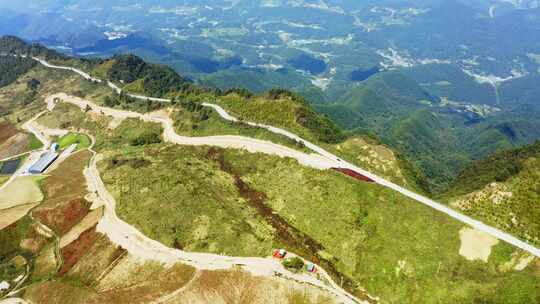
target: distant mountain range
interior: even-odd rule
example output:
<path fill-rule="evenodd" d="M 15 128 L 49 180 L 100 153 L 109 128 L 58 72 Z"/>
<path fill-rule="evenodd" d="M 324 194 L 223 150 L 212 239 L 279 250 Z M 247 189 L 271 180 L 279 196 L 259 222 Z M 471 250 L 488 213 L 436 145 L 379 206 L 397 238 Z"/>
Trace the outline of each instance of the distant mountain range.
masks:
<path fill-rule="evenodd" d="M 107 57 L 117 53 L 134 53 L 149 61 L 168 65 L 181 74 L 205 86 L 224 88 L 242 87 L 259 93 L 277 87 L 291 89 L 303 95 L 321 111 L 327 113 L 346 129 L 374 134 L 412 160 L 431 181 L 430 191 L 442 191 L 464 165 L 498 150 L 529 144 L 540 137 L 540 103 L 537 84 L 540 80 L 540 1 L 477 0 L 473 1 L 443 0 L 396 0 L 374 1 L 332 0 L 318 1 L 236 1 L 208 0 L 180 4 L 176 1 L 111 1 L 42 1 L 29 4 L 1 3 L 0 34 L 15 34 L 31 41 L 40 42 L 67 54 Z"/>

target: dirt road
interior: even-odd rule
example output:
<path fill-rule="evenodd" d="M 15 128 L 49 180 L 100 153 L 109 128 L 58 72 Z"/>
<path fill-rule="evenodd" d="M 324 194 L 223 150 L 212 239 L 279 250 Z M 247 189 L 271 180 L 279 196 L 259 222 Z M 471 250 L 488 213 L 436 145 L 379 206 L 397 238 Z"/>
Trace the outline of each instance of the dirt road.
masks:
<path fill-rule="evenodd" d="M 342 289 L 336 284 L 323 268 L 319 267 L 319 275 L 324 279 L 320 280 L 308 273 L 293 273 L 284 268 L 280 262 L 272 258 L 257 258 L 235 257 L 203 253 L 186 252 L 168 247 L 147 237 L 135 228 L 119 218 L 116 213 L 116 202 L 105 186 L 96 165 L 102 157 L 90 148 L 93 155 L 88 167 L 84 170 L 84 174 L 90 194 L 86 197 L 92 204 L 92 210 L 104 206 L 104 213 L 96 228 L 96 231 L 107 235 L 112 242 L 125 249 L 135 257 L 145 260 L 158 261 L 168 265 L 180 262 L 193 266 L 201 270 L 220 270 L 241 267 L 255 276 L 277 276 L 305 284 L 316 286 L 334 295 L 343 303 L 364 303 Z M 170 142 L 188 145 L 198 144 L 213 145 L 214 137 L 207 137 L 199 141 L 195 138 L 178 136 L 174 131 L 171 120 L 162 113 L 142 114 L 100 107 L 91 102 L 63 94 L 57 94 L 47 98 L 46 103 L 51 104 L 51 100 L 58 98 L 62 101 L 73 104 L 84 110 L 88 104 L 95 113 L 101 113 L 119 118 L 140 118 L 147 121 L 162 123 L 165 133 Z M 257 152 L 262 152 L 284 156 L 290 155 L 289 149 L 268 142 L 260 141 Z M 252 139 L 248 138 L 238 137 L 238 145 L 253 145 Z M 229 145 L 230 137 L 223 137 L 224 147 L 235 147 L 236 143 Z M 311 161 L 315 167 L 319 167 L 318 157 Z M 46 127 L 40 126 L 42 132 L 47 132 Z M 95 139 L 89 135 L 92 141 L 92 148 L 94 144 Z M 305 154 L 305 158 L 309 159 L 313 156 Z M 303 153 L 292 150 L 296 153 L 303 154 Z M 51 105 L 50 110 L 55 108 Z M 45 232 L 50 232 L 44 228 Z"/>

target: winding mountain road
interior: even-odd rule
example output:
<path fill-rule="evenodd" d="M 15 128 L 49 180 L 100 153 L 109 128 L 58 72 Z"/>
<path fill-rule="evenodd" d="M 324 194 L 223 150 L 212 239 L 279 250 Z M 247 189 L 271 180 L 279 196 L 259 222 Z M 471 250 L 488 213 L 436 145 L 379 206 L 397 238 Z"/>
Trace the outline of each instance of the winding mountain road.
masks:
<path fill-rule="evenodd" d="M 319 168 L 322 169 L 330 164 L 334 167 L 338 167 L 350 169 L 366 176 L 370 178 L 380 185 L 387 187 L 421 203 L 446 214 L 459 221 L 515 246 L 540 258 L 540 249 L 496 228 L 492 227 L 470 217 L 462 214 L 446 206 L 419 194 L 413 192 L 339 158 L 335 155 L 312 143 L 288 131 L 271 126 L 250 122 L 246 123 L 266 129 L 272 132 L 283 135 L 303 143 L 307 147 L 324 157 L 315 163 L 320 164 L 325 164 Z M 101 80 L 97 80 L 86 73 L 77 69 L 69 67 L 61 67 L 48 64 L 45 60 L 33 57 L 36 60 L 47 67 L 73 71 L 90 80 L 98 82 L 103 82 Z M 217 105 L 204 102 L 204 106 L 211 107 L 217 111 L 220 116 L 227 120 L 233 121 L 237 121 L 237 119 L 228 114 L 225 110 Z M 154 98 L 130 94 L 126 94 L 132 97 L 147 100 L 170 102 L 170 100 L 158 98 Z M 170 139 L 177 139 L 184 140 L 184 138 L 175 136 L 171 133 L 170 121 L 164 124 L 166 133 L 170 133 Z M 246 148 L 252 152 L 264 152 L 256 150 L 257 145 L 247 144 Z M 222 137 L 220 144 L 226 144 L 233 143 Z M 303 157 L 299 158 L 292 156 L 304 164 Z M 218 137 L 207 137 L 207 139 L 213 138 L 217 140 Z M 115 86 L 117 92 L 122 90 Z M 165 122 L 162 117 L 160 122 Z M 109 86 L 113 84 L 108 81 Z M 142 117 L 149 117 L 147 114 Z M 213 142 L 209 144 L 215 145 Z"/>
<path fill-rule="evenodd" d="M 93 148 L 95 140 L 91 135 L 87 134 L 91 139 L 91 146 L 88 150 L 93 154 L 88 167 L 83 171 L 90 194 L 85 198 L 92 203 L 92 210 L 104 206 L 103 216 L 96 227 L 96 231 L 105 234 L 115 244 L 125 249 L 134 256 L 143 260 L 149 260 L 158 261 L 168 265 L 180 262 L 193 266 L 200 270 L 220 270 L 238 267 L 254 275 L 272 277 L 278 276 L 288 280 L 292 280 L 300 283 L 313 285 L 326 291 L 333 295 L 340 301 L 347 304 L 370 303 L 358 299 L 341 288 L 322 267 L 318 266 L 318 273 L 322 279 L 303 272 L 294 273 L 286 269 L 278 260 L 271 258 L 235 257 L 204 253 L 188 252 L 168 247 L 161 243 L 149 238 L 134 227 L 119 218 L 116 213 L 116 202 L 102 181 L 97 165 L 101 157 Z M 161 123 L 170 135 L 163 135 L 170 138 L 170 142 L 186 145 L 212 145 L 213 137 L 193 138 L 178 136 L 172 127 L 172 121 L 164 118 L 159 112 L 145 115 L 131 112 L 100 107 L 91 102 L 61 93 L 50 96 L 45 100 L 50 111 L 54 110 L 55 100 L 70 103 L 80 107 L 83 112 L 89 105 L 92 112 L 119 118 L 139 118 L 149 121 Z M 280 146 L 269 142 L 260 141 L 260 145 L 255 148 L 259 152 L 274 154 L 284 153 L 282 156 L 293 157 L 280 150 Z M 238 142 L 241 146 L 253 144 L 252 138 L 237 137 Z M 281 147 L 285 152 L 290 148 Z M 199 141 L 192 142 L 187 139 L 194 139 Z M 306 155 L 306 158 L 319 157 Z"/>

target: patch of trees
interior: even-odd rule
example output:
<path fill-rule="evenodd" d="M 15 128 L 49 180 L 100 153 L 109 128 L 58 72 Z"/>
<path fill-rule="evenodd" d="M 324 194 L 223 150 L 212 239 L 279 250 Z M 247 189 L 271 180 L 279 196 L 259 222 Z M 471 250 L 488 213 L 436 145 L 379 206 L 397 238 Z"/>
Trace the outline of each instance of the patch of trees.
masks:
<path fill-rule="evenodd" d="M 273 88 L 266 93 L 265 96 L 266 97 L 271 100 L 275 100 L 288 99 L 297 102 L 301 103 L 306 104 L 306 102 L 304 98 L 297 94 L 290 91 L 286 89 L 280 88 Z"/>
<path fill-rule="evenodd" d="M 254 96 L 254 94 L 250 91 L 248 89 L 242 88 L 231 88 L 223 91 L 221 91 L 219 95 L 221 95 L 225 96 L 231 94 L 236 94 L 244 98 L 250 98 Z"/>
<path fill-rule="evenodd" d="M 346 138 L 346 134 L 332 121 L 327 117 L 323 115 L 317 113 L 312 109 L 306 106 L 302 106 L 297 109 L 295 115 L 296 120 L 299 124 L 308 129 L 316 136 L 318 140 L 327 143 L 337 143 L 341 142 Z"/>
<path fill-rule="evenodd" d="M 22 58 L 10 56 L 0 56 L 0 87 L 5 86 L 14 82 L 17 78 L 26 73 L 31 69 L 38 63 L 30 59 L 26 58 Z"/>
<path fill-rule="evenodd" d="M 0 38 L 0 53 L 7 54 L 11 54 L 33 56 L 37 56 L 42 57 L 46 59 L 69 59 L 69 57 L 53 50 L 51 50 L 40 44 L 36 43 L 30 44 L 19 38 L 14 36 L 4 36 Z"/>
<path fill-rule="evenodd" d="M 352 71 L 350 75 L 350 79 L 353 81 L 363 81 L 367 79 L 373 75 L 380 72 L 381 68 L 377 66 L 376 66 L 369 69 L 360 69 Z"/>
<path fill-rule="evenodd" d="M 39 87 L 41 85 L 40 81 L 34 78 L 30 79 L 32 80 L 27 81 L 27 89 L 32 91 L 36 91 Z"/>
<path fill-rule="evenodd" d="M 113 107 L 119 108 L 141 112 L 148 112 L 155 111 L 163 107 L 163 103 L 155 101 L 149 100 L 150 99 L 145 100 L 131 97 L 122 92 L 119 94 L 113 92 L 113 94 L 104 98 L 104 106 L 115 108 Z"/>
<path fill-rule="evenodd" d="M 318 59 L 306 54 L 303 54 L 289 60 L 288 63 L 292 65 L 294 68 L 306 71 L 312 74 L 317 74 L 321 73 L 325 71 L 327 67 L 327 65 L 324 60 Z"/>
<path fill-rule="evenodd" d="M 130 145 L 133 146 L 140 146 L 159 143 L 162 141 L 159 133 L 155 131 L 151 130 L 146 130 L 134 138 L 130 140 Z"/>
<path fill-rule="evenodd" d="M 172 92 L 186 92 L 190 90 L 193 85 L 192 81 L 177 74 L 172 68 L 165 66 L 153 64 L 149 64 L 139 57 L 131 54 L 127 55 L 117 55 L 112 58 L 113 64 L 107 75 L 109 79 L 116 82 L 129 83 L 133 82 L 137 80 L 142 80 L 144 93 L 150 96 L 161 97 Z"/>
<path fill-rule="evenodd" d="M 128 159 L 124 158 L 116 158 L 116 157 L 109 160 L 108 159 L 107 165 L 107 169 L 111 169 L 119 167 L 125 165 L 127 165 L 134 169 L 138 169 L 144 167 L 146 167 L 152 164 L 150 161 L 143 158 L 132 158 Z"/>
<path fill-rule="evenodd" d="M 503 182 L 523 171 L 525 161 L 530 158 L 536 158 L 540 157 L 540 140 L 534 144 L 515 149 L 499 152 L 485 159 L 473 163 L 461 172 L 450 187 L 448 193 L 455 195 L 465 194 L 482 188 L 492 182 Z"/>

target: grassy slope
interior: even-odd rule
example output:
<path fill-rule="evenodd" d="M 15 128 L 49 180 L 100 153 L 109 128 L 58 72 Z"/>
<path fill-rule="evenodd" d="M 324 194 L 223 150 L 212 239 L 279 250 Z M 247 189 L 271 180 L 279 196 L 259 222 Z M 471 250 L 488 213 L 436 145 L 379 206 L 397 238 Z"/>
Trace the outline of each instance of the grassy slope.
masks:
<path fill-rule="evenodd" d="M 540 142 L 521 148 L 498 153 L 486 159 L 473 163 L 462 172 L 449 190 L 442 197 L 455 207 L 477 218 L 482 219 L 488 223 L 512 233 L 540 247 Z"/>
<path fill-rule="evenodd" d="M 147 147 L 143 149 L 133 150 L 128 154 L 110 153 L 100 165 L 104 180 L 118 200 L 118 212 L 120 216 L 140 229 L 151 238 L 156 239 L 169 246 L 174 246 L 193 251 L 203 251 L 248 256 L 253 255 L 264 256 L 271 253 L 272 245 L 272 230 L 247 206 L 245 201 L 238 195 L 232 178 L 218 169 L 216 164 L 206 158 L 207 148 L 184 148 L 161 146 Z"/>
<path fill-rule="evenodd" d="M 178 134 L 189 136 L 202 136 L 225 135 L 240 135 L 270 141 L 296 149 L 308 152 L 311 151 L 286 137 L 272 133 L 261 128 L 252 127 L 246 124 L 236 123 L 226 121 L 219 116 L 215 111 L 205 108 L 195 111 L 191 111 L 179 105 L 175 110 L 173 117 L 175 124 L 175 129 Z"/>
<path fill-rule="evenodd" d="M 244 120 L 258 122 L 284 128 L 296 133 L 300 136 L 313 141 L 317 141 L 326 139 L 331 140 L 333 139 L 324 137 L 324 130 L 311 129 L 302 124 L 299 120 L 299 112 L 312 112 L 311 108 L 302 102 L 296 101 L 284 96 L 276 100 L 272 100 L 263 96 L 247 99 L 235 94 L 230 94 L 218 99 L 218 103 L 237 117 Z M 331 126 L 321 126 L 323 128 L 334 128 Z M 327 124 L 332 125 L 332 123 Z"/>
<path fill-rule="evenodd" d="M 51 94 L 62 92 L 95 100 L 102 100 L 102 98 L 110 93 L 110 89 L 83 80 L 76 75 L 70 72 L 47 69 L 41 66 L 37 66 L 21 77 L 15 82 L 0 89 L 0 106 L 10 110 L 4 115 L 7 119 L 15 123 L 23 122 L 29 119 L 35 114 L 45 107 L 44 99 Z M 33 78 L 39 80 L 41 84 L 36 91 L 32 91 L 27 88 L 26 82 Z"/>
<path fill-rule="evenodd" d="M 359 183 L 338 173 L 314 170 L 302 167 L 292 160 L 240 152 L 231 150 L 225 152 L 224 160 L 229 164 L 229 168 L 254 190 L 265 198 L 264 204 L 270 207 L 291 226 L 303 233 L 303 237 L 315 240 L 323 246 L 314 256 L 330 261 L 337 269 L 389 303 L 417 302 L 440 303 L 472 303 L 480 299 L 491 300 L 495 303 L 520 303 L 510 299 L 516 296 L 525 297 L 524 303 L 534 303 L 539 278 L 534 275 L 534 266 L 520 272 L 502 272 L 497 267 L 509 261 L 513 248 L 504 244 L 496 245 L 489 263 L 469 262 L 459 255 L 459 231 L 463 226 L 443 215 L 377 185 Z M 119 215 L 150 236 L 170 245 L 190 250 L 217 252 L 238 255 L 267 255 L 271 248 L 282 245 L 309 258 L 313 252 L 289 239 L 280 239 L 279 229 L 255 214 L 255 208 L 239 195 L 232 179 L 207 159 L 208 151 L 204 148 L 157 146 L 128 154 L 111 154 L 100 165 L 105 181 L 119 201 Z M 405 270 L 395 273 L 401 260 L 406 262 Z M 121 160 L 116 166 L 111 166 L 114 159 Z"/>
<path fill-rule="evenodd" d="M 382 175 L 395 182 L 417 189 L 418 185 L 411 176 L 411 171 L 398 156 L 387 147 L 367 136 L 355 135 L 344 140 L 340 139 L 336 144 L 333 140 L 329 142 L 324 140 L 336 137 L 326 135 L 328 130 L 333 130 L 333 122 L 325 122 L 326 118 L 313 113 L 310 107 L 303 103 L 286 98 L 272 100 L 263 96 L 255 97 L 247 100 L 235 94 L 230 94 L 216 101 L 234 116 L 242 120 L 257 122 L 283 128 L 295 133 L 299 136 L 315 143 L 353 163 Z M 311 128 L 299 122 L 298 112 L 310 112 L 319 117 L 311 120 L 319 121 L 323 127 L 319 128 L 315 127 Z M 338 137 L 343 136 L 338 133 Z"/>
<path fill-rule="evenodd" d="M 91 144 L 91 143 L 90 139 L 86 136 L 81 134 L 73 133 L 69 133 L 58 139 L 58 141 L 59 149 L 63 149 L 67 148 L 73 144 L 77 144 L 77 149 L 83 149 L 88 148 Z"/>

